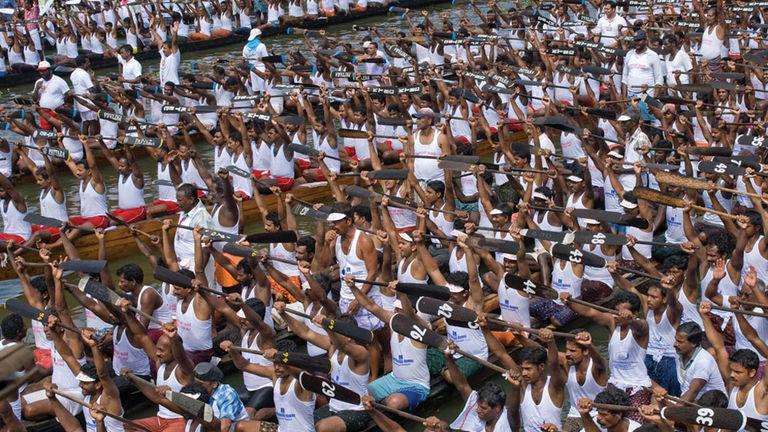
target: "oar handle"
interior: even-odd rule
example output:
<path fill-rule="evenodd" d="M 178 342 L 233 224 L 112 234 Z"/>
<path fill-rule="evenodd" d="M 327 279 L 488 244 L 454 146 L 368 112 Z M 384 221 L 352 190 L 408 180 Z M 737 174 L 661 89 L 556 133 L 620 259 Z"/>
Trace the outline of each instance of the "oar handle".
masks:
<path fill-rule="evenodd" d="M 764 309 L 768 309 L 768 305 L 767 305 L 760 303 L 745 301 L 743 301 L 743 300 L 739 302 L 743 305 L 745 305 L 755 307 L 759 307 Z"/>
<path fill-rule="evenodd" d="M 499 232 L 507 233 L 510 231 L 507 229 L 502 229 L 490 227 L 477 227 L 476 230 L 480 231 L 484 231 Z"/>
<path fill-rule="evenodd" d="M 131 305 L 127 308 L 135 313 L 137 313 L 151 322 L 152 322 L 161 326 L 164 324 L 162 321 L 143 311 Z"/>
<path fill-rule="evenodd" d="M 515 323 L 511 323 L 499 318 L 491 317 L 485 317 L 489 323 L 497 325 L 509 327 L 509 328 L 521 330 L 530 333 L 539 335 L 542 329 L 538 329 L 534 328 L 526 327 Z M 571 339 L 575 339 L 577 335 L 563 332 L 552 331 L 553 336 Z"/>
<path fill-rule="evenodd" d="M 367 284 L 384 287 L 388 286 L 388 283 L 375 281 L 370 281 L 368 280 L 356 278 L 352 280 L 357 283 Z"/>
<path fill-rule="evenodd" d="M 286 312 L 311 320 L 312 318 L 311 316 L 305 313 L 294 310 L 290 308 L 287 307 L 283 310 Z"/>
<path fill-rule="evenodd" d="M 258 355 L 262 355 L 265 354 L 261 351 L 256 350 L 233 345 L 229 347 L 231 351 L 232 350 L 249 353 Z"/>
<path fill-rule="evenodd" d="M 270 255 L 268 257 L 269 260 L 283 263 L 293 265 L 298 265 L 298 261 L 277 257 Z"/>
<path fill-rule="evenodd" d="M 611 314 L 618 315 L 618 311 L 614 309 L 609 308 L 598 305 L 580 299 L 572 298 L 572 297 L 567 300 L 570 302 L 584 306 L 589 307 L 602 312 Z"/>
<path fill-rule="evenodd" d="M 761 195 L 755 193 L 751 193 L 746 191 L 742 191 L 735 189 L 723 187 L 717 187 L 717 189 L 723 192 L 731 193 L 734 194 L 743 195 L 759 199 L 762 198 Z"/>
<path fill-rule="evenodd" d="M 593 401 L 592 406 L 597 409 L 618 412 L 629 412 L 634 411 L 638 409 L 638 407 L 634 406 L 618 405 L 614 404 L 594 403 Z"/>
<path fill-rule="evenodd" d="M 121 219 L 107 212 L 106 216 L 120 225 L 131 229 L 138 234 L 146 237 L 154 244 L 158 243 L 160 239 L 158 235 L 147 233 L 141 230 L 136 229 L 132 224 L 127 223 Z"/>
<path fill-rule="evenodd" d="M 395 414 L 401 417 L 415 422 L 422 423 L 426 422 L 426 419 L 403 411 L 390 407 L 386 405 L 375 402 L 373 402 L 373 406 L 377 409 Z"/>
<path fill-rule="evenodd" d="M 100 410 L 98 411 L 109 417 L 117 420 L 123 423 L 129 424 L 132 426 L 148 432 L 152 432 L 149 429 L 131 420 L 125 418 L 121 416 L 112 414 L 105 410 Z M 57 389 L 50 389 L 53 393 L 84 407 L 91 408 L 89 404 L 84 400 L 73 395 L 64 392 Z"/>
<path fill-rule="evenodd" d="M 689 206 L 693 209 L 699 210 L 700 211 L 712 213 L 717 215 L 723 217 L 736 220 L 738 217 L 737 215 L 733 215 L 728 213 L 712 209 L 707 208 L 702 206 L 694 205 Z"/>
<path fill-rule="evenodd" d="M 565 211 L 565 208 L 559 207 L 549 207 L 539 206 L 529 205 L 528 207 L 531 209 L 535 210 L 544 211 L 549 211 L 561 213 Z"/>
<path fill-rule="evenodd" d="M 459 348 L 455 348 L 455 352 L 463 356 L 473 360 L 482 365 L 490 369 L 503 374 L 507 373 L 509 371 L 502 367 L 480 358 Z"/>
<path fill-rule="evenodd" d="M 744 315 L 756 316 L 757 317 L 768 318 L 768 314 L 745 310 L 715 305 L 714 304 L 710 307 L 713 309 L 728 312 L 736 313 L 740 313 Z"/>
<path fill-rule="evenodd" d="M 701 407 L 701 405 L 683 399 L 675 396 L 669 395 L 668 394 L 664 397 L 670 401 L 689 406 L 696 407 Z"/>
<path fill-rule="evenodd" d="M 658 281 L 662 279 L 658 277 L 645 272 L 625 267 L 621 266 L 616 266 L 617 270 L 620 270 L 627 273 L 630 273 L 644 277 Z"/>

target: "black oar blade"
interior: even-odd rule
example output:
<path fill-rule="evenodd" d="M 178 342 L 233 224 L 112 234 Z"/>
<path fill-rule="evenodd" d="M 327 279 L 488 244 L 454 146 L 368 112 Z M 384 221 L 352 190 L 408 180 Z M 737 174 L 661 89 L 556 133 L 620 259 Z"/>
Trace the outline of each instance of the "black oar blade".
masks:
<path fill-rule="evenodd" d="M 599 232 L 582 231 L 574 232 L 574 242 L 577 243 L 583 244 L 587 243 L 597 245 L 601 245 L 622 246 L 627 244 L 628 240 L 626 236 L 616 234 Z"/>
<path fill-rule="evenodd" d="M 186 395 L 168 390 L 165 394 L 166 398 L 170 400 L 184 411 L 195 417 L 201 418 L 207 422 L 213 421 L 213 409 L 210 405 Z"/>
<path fill-rule="evenodd" d="M 61 227 L 65 222 L 54 218 L 47 217 L 37 214 L 29 213 L 24 217 L 24 221 L 34 225 L 40 225 L 48 227 Z"/>
<path fill-rule="evenodd" d="M 743 430 L 746 424 L 746 417 L 739 411 L 734 409 L 716 408 L 707 408 L 680 406 L 663 407 L 660 413 L 662 418 L 681 423 L 691 425 L 699 425 L 726 430 Z"/>
<path fill-rule="evenodd" d="M 226 243 L 223 247 L 222 252 L 226 253 L 234 256 L 245 257 L 255 256 L 255 252 L 252 248 L 235 243 Z"/>
<path fill-rule="evenodd" d="M 129 136 L 124 136 L 123 143 L 127 145 L 131 145 L 136 146 L 157 148 L 161 146 L 163 142 L 163 139 L 149 138 L 144 138 Z"/>
<path fill-rule="evenodd" d="M 353 185 L 349 185 L 344 189 L 346 193 L 352 197 L 361 199 L 366 201 L 370 199 L 372 193 L 368 190 L 359 186 Z"/>
<path fill-rule="evenodd" d="M 89 274 L 93 274 L 101 272 L 107 264 L 107 260 L 72 260 L 70 261 L 66 261 L 59 263 L 58 267 L 66 271 L 74 271 Z"/>
<path fill-rule="evenodd" d="M 554 244 L 551 251 L 553 257 L 571 262 L 575 264 L 583 264 L 587 266 L 601 268 L 606 266 L 606 260 L 602 257 L 596 254 L 586 251 L 580 249 L 570 245 L 558 244 Z"/>
<path fill-rule="evenodd" d="M 728 148 L 724 147 L 696 147 L 688 150 L 688 154 L 692 154 L 706 156 L 729 156 L 732 154 L 732 150 Z"/>
<path fill-rule="evenodd" d="M 5 304 L 6 309 L 10 311 L 18 314 L 25 318 L 36 321 L 44 322 L 47 321 L 47 315 L 46 311 L 41 310 L 19 300 L 15 298 L 10 298 Z"/>
<path fill-rule="evenodd" d="M 330 398 L 336 399 L 340 401 L 355 405 L 360 404 L 361 398 L 359 394 L 347 388 L 337 384 L 335 384 L 330 381 L 302 371 L 299 376 L 299 382 L 303 389 L 319 394 L 322 394 Z"/>
<path fill-rule="evenodd" d="M 450 299 L 450 292 L 448 288 L 443 286 L 437 285 L 424 284 L 399 282 L 396 286 L 397 291 L 405 294 L 420 297 L 430 297 L 444 301 Z"/>
<path fill-rule="evenodd" d="M 489 250 L 490 251 L 495 251 L 512 254 L 517 254 L 519 247 L 518 242 L 514 241 L 481 237 L 468 237 L 468 243 L 470 244 L 474 243 L 474 246 Z"/>
<path fill-rule="evenodd" d="M 245 178 L 249 178 L 251 177 L 251 173 L 234 165 L 227 165 L 226 170 L 230 173 L 239 177 Z"/>
<path fill-rule="evenodd" d="M 373 342 L 373 333 L 369 330 L 360 327 L 353 323 L 344 322 L 331 318 L 326 318 L 323 322 L 323 326 L 326 330 L 334 332 L 351 338 L 363 345 L 367 345 Z"/>
<path fill-rule="evenodd" d="M 445 346 L 446 341 L 444 337 L 433 331 L 419 324 L 415 321 L 405 315 L 397 313 L 393 315 L 390 321 L 390 328 L 395 332 L 401 335 L 425 344 L 425 345 L 442 350 Z"/>
<path fill-rule="evenodd" d="M 181 287 L 186 288 L 192 288 L 192 278 L 178 272 L 173 271 L 165 267 L 157 266 L 154 273 L 154 278 L 162 282 Z"/>
<path fill-rule="evenodd" d="M 476 321 L 478 317 L 476 312 L 470 309 L 448 302 L 438 300 L 428 297 L 420 297 L 417 301 L 415 306 L 419 312 L 444 318 L 467 323 Z"/>
<path fill-rule="evenodd" d="M 275 356 L 275 362 L 278 362 L 307 371 L 326 374 L 330 372 L 331 367 L 330 362 L 327 357 L 313 357 L 303 353 L 278 351 Z"/>
<path fill-rule="evenodd" d="M 368 178 L 378 180 L 403 180 L 407 178 L 408 174 L 408 169 L 382 169 L 375 171 L 370 171 L 368 174 Z"/>
<path fill-rule="evenodd" d="M 317 156 L 319 153 L 319 151 L 309 146 L 304 145 L 295 143 L 289 144 L 289 149 L 297 153 L 303 154 L 309 156 Z"/>
<path fill-rule="evenodd" d="M 320 221 L 326 221 L 330 213 L 319 210 L 314 209 L 316 208 L 305 206 L 306 205 L 296 204 L 292 209 L 295 215 L 307 217 Z"/>
<path fill-rule="evenodd" d="M 297 236 L 295 231 L 280 231 L 274 232 L 255 233 L 247 236 L 246 239 L 249 243 L 292 243 L 297 241 Z"/>
<path fill-rule="evenodd" d="M 104 285 L 91 278 L 84 278 L 86 283 L 81 283 L 82 288 L 85 293 L 90 295 L 94 298 L 108 304 L 116 305 L 120 299 L 119 295 Z"/>
<path fill-rule="evenodd" d="M 559 296 L 555 290 L 548 286 L 536 283 L 528 279 L 525 279 L 510 273 L 506 273 L 504 277 L 504 281 L 507 287 L 525 292 L 530 295 L 545 298 L 552 300 L 557 299 Z"/>

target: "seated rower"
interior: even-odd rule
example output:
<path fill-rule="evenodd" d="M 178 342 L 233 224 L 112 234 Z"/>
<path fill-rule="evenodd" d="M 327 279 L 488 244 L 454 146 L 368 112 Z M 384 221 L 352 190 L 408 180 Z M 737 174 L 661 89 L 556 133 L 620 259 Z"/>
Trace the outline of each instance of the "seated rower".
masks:
<path fill-rule="evenodd" d="M 146 219 L 147 213 L 144 197 L 144 180 L 140 165 L 135 159 L 129 146 L 125 146 L 125 155 L 117 159 L 112 150 L 108 149 L 102 140 L 100 140 L 100 146 L 105 157 L 119 175 L 118 180 L 118 208 L 111 213 L 113 217 L 119 219 L 128 224 L 134 223 Z M 111 225 L 118 225 L 118 222 L 113 221 Z"/>
<path fill-rule="evenodd" d="M 32 235 L 32 229 L 30 223 L 25 220 L 27 212 L 27 205 L 24 196 L 17 191 L 9 179 L 4 175 L 0 174 L 0 215 L 2 219 L 4 229 L 0 236 L 0 242 L 7 245 L 10 242 L 15 242 L 19 244 L 25 244 Z"/>
<path fill-rule="evenodd" d="M 158 191 L 157 198 L 146 207 L 147 218 L 153 218 L 161 216 L 176 214 L 181 210 L 176 199 L 176 187 L 182 184 L 182 180 L 176 165 L 174 162 L 177 156 L 177 152 L 171 151 L 164 144 L 156 149 L 147 146 L 147 151 L 157 162 L 157 179 L 171 182 L 175 186 L 163 185 L 157 184 Z M 169 137 L 167 129 L 163 128 L 162 132 L 165 138 Z"/>

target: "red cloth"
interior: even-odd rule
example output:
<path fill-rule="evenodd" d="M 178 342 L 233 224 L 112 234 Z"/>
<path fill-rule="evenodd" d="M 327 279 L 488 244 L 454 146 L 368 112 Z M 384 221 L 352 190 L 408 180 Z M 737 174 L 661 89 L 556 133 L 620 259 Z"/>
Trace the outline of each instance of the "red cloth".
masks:
<path fill-rule="evenodd" d="M 47 231 L 50 235 L 52 240 L 53 239 L 58 239 L 60 236 L 60 228 L 56 227 L 51 227 L 40 225 L 32 225 L 32 232 L 34 233 L 40 231 Z"/>
<path fill-rule="evenodd" d="M 295 179 L 293 178 L 279 177 L 274 179 L 276 182 L 276 186 L 277 186 L 283 191 L 287 191 L 293 188 L 293 187 L 295 183 Z"/>
<path fill-rule="evenodd" d="M 165 211 L 169 214 L 174 214 L 179 212 L 180 208 L 177 202 L 164 200 L 156 200 L 151 203 L 151 206 L 161 206 L 161 205 L 165 206 L 167 210 Z"/>
<path fill-rule="evenodd" d="M 198 198 L 204 198 L 206 196 L 206 192 L 200 189 L 197 189 L 197 192 Z"/>
<path fill-rule="evenodd" d="M 41 129 L 48 130 L 54 129 L 54 125 L 46 120 L 43 116 L 39 116 L 39 122 Z M 58 118 L 58 114 L 54 111 L 50 109 L 44 108 L 40 108 L 40 111 L 47 113 L 50 117 L 57 118 Z"/>
<path fill-rule="evenodd" d="M 321 169 L 317 168 L 309 170 L 309 172 L 314 172 L 315 174 L 315 181 L 326 181 L 327 179 Z"/>
<path fill-rule="evenodd" d="M 43 368 L 49 369 L 52 368 L 52 355 L 50 350 L 46 350 L 38 348 L 34 349 L 35 363 Z"/>
<path fill-rule="evenodd" d="M 359 160 L 356 154 L 356 150 L 354 146 L 344 146 L 343 148 L 349 157 L 356 161 L 360 161 Z"/>
<path fill-rule="evenodd" d="M 470 144 L 470 141 L 468 137 L 462 135 L 462 136 L 455 137 L 455 139 L 456 141 L 466 145 Z"/>
<path fill-rule="evenodd" d="M 136 423 L 147 428 L 150 432 L 185 432 L 186 419 L 182 418 L 174 419 L 168 419 L 157 417 L 151 417 L 142 419 L 132 420 Z M 145 431 L 142 429 L 134 427 L 129 424 L 125 424 L 125 431 Z"/>
<path fill-rule="evenodd" d="M 251 172 L 253 177 L 257 180 L 258 180 L 262 178 L 269 177 L 269 173 L 268 170 L 252 170 Z"/>
<path fill-rule="evenodd" d="M 74 225 L 83 225 L 87 223 L 92 224 L 94 228 L 107 228 L 109 225 L 109 219 L 105 216 L 84 217 L 80 216 L 72 216 L 69 218 L 69 222 Z"/>
<path fill-rule="evenodd" d="M 148 335 L 152 341 L 152 342 L 156 344 L 159 339 L 163 334 L 163 333 L 162 329 L 158 328 L 154 328 L 152 329 L 148 329 L 147 332 Z"/>
<path fill-rule="evenodd" d="M 0 241 L 13 241 L 17 244 L 22 244 L 27 240 L 22 237 L 18 235 L 5 233 L 0 233 Z"/>
<path fill-rule="evenodd" d="M 114 217 L 123 221 L 124 222 L 129 224 L 144 220 L 147 218 L 146 206 L 141 207 L 134 208 L 128 209 L 123 209 L 119 208 L 114 210 L 111 214 Z"/>
<path fill-rule="evenodd" d="M 249 200 L 252 198 L 246 191 L 240 190 L 236 190 L 234 194 L 243 200 Z"/>
<path fill-rule="evenodd" d="M 296 163 L 300 171 L 302 172 L 307 169 L 312 167 L 311 166 L 311 162 L 307 160 L 299 159 L 295 159 Z"/>

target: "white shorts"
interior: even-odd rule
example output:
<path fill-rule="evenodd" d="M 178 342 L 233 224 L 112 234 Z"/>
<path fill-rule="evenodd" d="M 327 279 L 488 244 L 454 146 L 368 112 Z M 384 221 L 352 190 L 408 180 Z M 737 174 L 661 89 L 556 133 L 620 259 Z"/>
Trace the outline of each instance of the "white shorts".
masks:
<path fill-rule="evenodd" d="M 377 317 L 361 305 L 358 309 L 355 319 L 358 325 L 362 328 L 372 331 L 378 330 L 384 326 L 384 323 Z M 378 305 L 381 306 L 381 295 L 377 287 L 373 286 L 368 294 L 369 298 Z M 343 314 L 348 310 L 349 306 L 353 300 L 342 297 L 339 302 L 339 309 Z"/>

